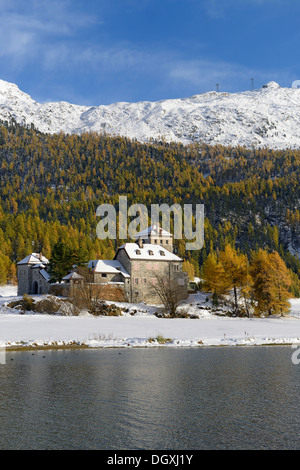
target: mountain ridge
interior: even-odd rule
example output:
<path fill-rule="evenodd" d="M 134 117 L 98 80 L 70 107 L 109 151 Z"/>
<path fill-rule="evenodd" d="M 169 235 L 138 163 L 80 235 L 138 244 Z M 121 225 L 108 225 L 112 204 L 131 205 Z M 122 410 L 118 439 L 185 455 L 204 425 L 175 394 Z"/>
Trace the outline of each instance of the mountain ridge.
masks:
<path fill-rule="evenodd" d="M 80 134 L 84 132 L 97 132 L 115 136 L 119 135 L 143 142 L 162 139 L 187 144 L 194 142 L 202 142 L 209 145 L 242 146 L 249 148 L 295 149 L 300 147 L 300 89 L 280 87 L 276 82 L 271 82 L 256 90 L 233 93 L 212 91 L 185 98 L 171 99 L 156 101 L 140 101 L 135 103 L 123 102 L 97 106 L 87 106 L 72 104 L 65 101 L 40 103 L 32 99 L 30 95 L 22 91 L 15 84 L 0 80 L 0 119 L 7 120 L 13 118 L 20 124 L 29 125 L 33 124 L 39 131 L 51 134 L 61 132 L 68 134 Z"/>

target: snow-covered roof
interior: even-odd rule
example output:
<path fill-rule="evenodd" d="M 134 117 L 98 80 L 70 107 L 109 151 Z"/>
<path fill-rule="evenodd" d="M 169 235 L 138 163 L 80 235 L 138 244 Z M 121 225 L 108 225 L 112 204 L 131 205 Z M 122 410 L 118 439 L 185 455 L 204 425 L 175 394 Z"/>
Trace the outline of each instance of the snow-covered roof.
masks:
<path fill-rule="evenodd" d="M 169 251 L 163 247 L 158 245 L 148 244 L 143 244 L 143 247 L 139 247 L 138 243 L 125 243 L 118 249 L 124 249 L 130 259 L 137 259 L 167 261 L 182 261 L 182 259 L 173 253 Z"/>
<path fill-rule="evenodd" d="M 63 280 L 79 279 L 83 279 L 83 277 L 77 273 L 76 272 L 72 272 L 70 273 L 64 277 L 63 276 Z"/>
<path fill-rule="evenodd" d="M 88 265 L 89 268 L 93 270 L 94 273 L 109 273 L 116 274 L 121 272 L 124 277 L 130 277 L 130 276 L 123 266 L 119 261 L 115 260 L 91 260 Z"/>
<path fill-rule="evenodd" d="M 171 233 L 163 229 L 158 225 L 151 225 L 151 226 L 144 230 L 138 233 L 133 237 L 136 238 L 147 238 L 151 236 L 167 237 L 171 237 L 172 235 Z"/>
<path fill-rule="evenodd" d="M 34 265 L 43 263 L 48 265 L 49 261 L 45 256 L 38 254 L 40 253 L 32 253 L 16 264 L 19 264 L 17 265 L 26 264 L 32 264 Z"/>
<path fill-rule="evenodd" d="M 40 273 L 44 278 L 48 283 L 50 280 L 50 275 L 45 269 L 41 269 Z"/>
<path fill-rule="evenodd" d="M 44 264 L 40 262 L 41 263 L 38 263 L 31 267 L 34 269 L 35 268 L 41 268 L 39 269 L 44 268 L 45 268 L 45 264 Z"/>
<path fill-rule="evenodd" d="M 36 257 L 40 262 L 47 264 L 49 263 L 49 260 L 44 256 L 40 253 L 32 253 L 32 255 Z"/>
<path fill-rule="evenodd" d="M 116 260 L 90 260 L 88 266 L 95 273 L 109 273 L 114 274 L 121 273 L 124 277 L 129 278 L 130 276 L 129 274 L 120 262 Z"/>

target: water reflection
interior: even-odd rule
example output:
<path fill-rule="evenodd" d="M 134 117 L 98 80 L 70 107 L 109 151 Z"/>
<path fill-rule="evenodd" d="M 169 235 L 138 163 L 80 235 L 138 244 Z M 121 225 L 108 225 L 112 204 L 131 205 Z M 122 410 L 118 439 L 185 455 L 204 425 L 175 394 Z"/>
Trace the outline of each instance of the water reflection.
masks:
<path fill-rule="evenodd" d="M 7 364 L 0 367 L 0 449 L 147 449 L 151 450 L 178 449 L 296 449 L 300 447 L 297 436 L 299 432 L 299 412 L 297 396 L 300 380 L 300 368 L 291 363 L 291 348 L 287 347 L 245 348 L 153 349 L 124 349 L 68 351 L 24 352 L 7 353 Z"/>

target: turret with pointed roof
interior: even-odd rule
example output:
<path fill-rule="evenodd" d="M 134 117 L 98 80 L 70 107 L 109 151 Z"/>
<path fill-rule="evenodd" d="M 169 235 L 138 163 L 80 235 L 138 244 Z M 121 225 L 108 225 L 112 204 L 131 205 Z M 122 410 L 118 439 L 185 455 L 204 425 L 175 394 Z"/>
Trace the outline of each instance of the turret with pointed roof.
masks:
<path fill-rule="evenodd" d="M 45 293 L 48 289 L 47 285 L 48 281 L 48 274 L 45 268 L 49 262 L 47 258 L 40 253 L 32 253 L 17 263 L 18 287 L 18 295 L 28 294 L 32 294 Z"/>

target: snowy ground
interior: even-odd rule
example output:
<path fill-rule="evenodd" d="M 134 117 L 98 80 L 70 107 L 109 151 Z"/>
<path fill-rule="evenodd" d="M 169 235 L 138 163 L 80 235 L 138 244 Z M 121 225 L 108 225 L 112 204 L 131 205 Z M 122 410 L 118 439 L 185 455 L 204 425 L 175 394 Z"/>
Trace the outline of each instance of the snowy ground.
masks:
<path fill-rule="evenodd" d="M 199 293 L 192 296 L 180 307 L 199 318 L 169 319 L 158 318 L 153 314 L 158 308 L 139 304 L 116 304 L 124 308 L 124 315 L 120 317 L 95 317 L 86 313 L 79 316 L 69 316 L 27 313 L 22 315 L 16 310 L 7 307 L 7 303 L 16 299 L 16 287 L 5 286 L 0 288 L 0 347 L 52 347 L 76 344 L 91 347 L 152 347 L 156 346 L 173 347 L 252 345 L 287 344 L 300 344 L 300 299 L 292 299 L 291 304 L 291 312 L 289 317 L 259 318 L 233 318 L 212 314 L 207 308 L 206 295 Z M 154 339 L 160 336 L 171 340 L 163 345 Z M 155 341 L 148 341 L 151 337 Z"/>

